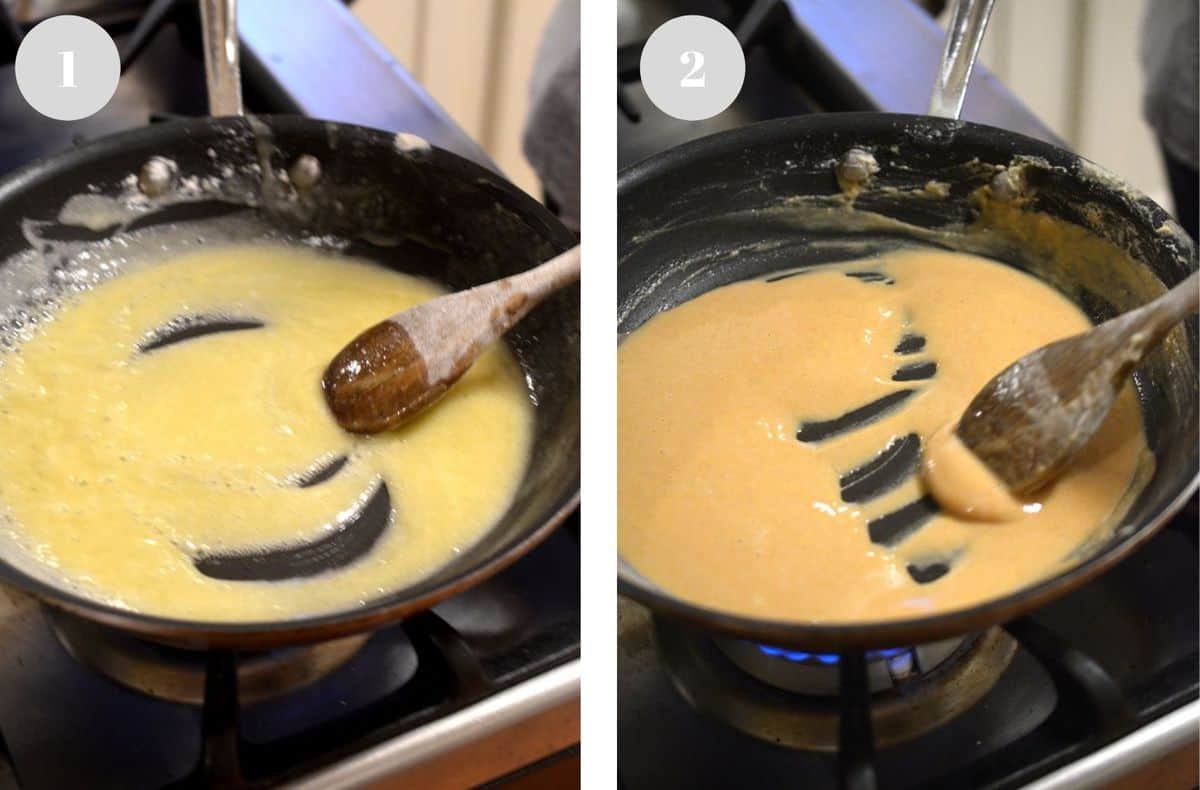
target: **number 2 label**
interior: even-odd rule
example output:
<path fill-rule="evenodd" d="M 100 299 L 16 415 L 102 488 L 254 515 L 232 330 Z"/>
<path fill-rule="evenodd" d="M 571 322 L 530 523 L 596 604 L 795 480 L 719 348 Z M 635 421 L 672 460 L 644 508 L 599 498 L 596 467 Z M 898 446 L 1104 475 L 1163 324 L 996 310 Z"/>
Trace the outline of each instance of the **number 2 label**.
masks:
<path fill-rule="evenodd" d="M 704 62 L 704 57 L 702 53 L 697 51 L 686 51 L 681 55 L 680 62 L 686 65 L 691 64 L 692 68 L 680 81 L 680 86 L 686 88 L 704 88 L 706 84 L 706 77 L 702 71 Z"/>
<path fill-rule="evenodd" d="M 59 87 L 68 88 L 72 88 L 77 87 L 74 80 L 74 51 L 59 51 L 62 61 L 62 80 Z"/>

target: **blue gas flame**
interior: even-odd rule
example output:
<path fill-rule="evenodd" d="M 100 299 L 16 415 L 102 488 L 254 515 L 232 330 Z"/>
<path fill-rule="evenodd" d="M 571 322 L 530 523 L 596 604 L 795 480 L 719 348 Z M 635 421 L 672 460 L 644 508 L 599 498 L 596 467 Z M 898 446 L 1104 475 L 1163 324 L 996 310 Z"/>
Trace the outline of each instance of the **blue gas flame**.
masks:
<path fill-rule="evenodd" d="M 780 658 L 792 662 L 831 666 L 839 663 L 839 654 L 817 653 L 793 650 L 758 643 L 757 648 L 765 655 Z M 910 648 L 888 648 L 879 650 L 867 651 L 866 656 L 867 661 L 890 658 L 910 652 Z"/>

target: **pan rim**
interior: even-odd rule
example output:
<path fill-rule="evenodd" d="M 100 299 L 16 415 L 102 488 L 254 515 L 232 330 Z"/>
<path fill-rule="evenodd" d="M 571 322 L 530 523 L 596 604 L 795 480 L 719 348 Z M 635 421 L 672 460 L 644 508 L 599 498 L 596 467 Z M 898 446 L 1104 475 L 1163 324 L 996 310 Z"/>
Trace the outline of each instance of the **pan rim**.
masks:
<path fill-rule="evenodd" d="M 710 633 L 779 646 L 821 650 L 877 649 L 925 643 L 976 632 L 1007 622 L 1070 592 L 1127 558 L 1162 529 L 1200 487 L 1200 467 L 1196 467 L 1168 504 L 1131 534 L 1075 566 L 992 599 L 934 615 L 883 620 L 820 622 L 800 620 L 757 618 L 713 608 L 673 596 L 644 577 L 618 553 L 617 592 L 650 608 L 655 613 L 680 619 Z M 873 112 L 847 112 L 772 119 L 708 135 L 655 154 L 623 169 L 618 175 L 618 206 L 622 194 L 670 172 L 679 162 L 745 149 L 761 142 L 779 139 L 783 130 L 811 132 L 828 126 L 844 131 L 856 123 L 912 123 L 950 133 L 984 131 L 1017 150 L 1011 152 L 1042 157 L 1053 166 L 1067 166 L 1083 160 L 1100 175 L 1120 184 L 1139 211 L 1156 211 L 1157 219 L 1177 226 L 1173 218 L 1147 196 L 1099 164 L 1040 140 L 985 124 L 913 114 Z M 1196 260 L 1194 245 L 1189 263 L 1195 270 Z"/>
<path fill-rule="evenodd" d="M 37 598 L 40 602 L 139 637 L 186 648 L 203 649 L 263 649 L 316 642 L 382 627 L 423 611 L 492 577 L 544 541 L 580 504 L 580 475 L 578 467 L 563 486 L 563 491 L 546 506 L 537 526 L 510 539 L 493 553 L 415 596 L 408 590 L 428 583 L 428 577 L 359 606 L 280 620 L 188 620 L 125 609 L 52 584 L 30 574 L 8 562 L 0 559 L 0 582 Z M 294 115 L 266 114 L 253 116 L 203 117 L 181 119 L 120 131 L 27 163 L 0 180 L 0 205 L 6 205 L 27 188 L 82 163 L 102 160 L 114 152 L 149 144 L 164 138 L 174 140 L 216 136 L 229 130 L 250 131 L 249 117 L 264 123 L 273 134 L 300 134 L 319 126 L 326 133 L 330 126 L 389 145 L 395 133 L 355 124 Z M 572 233 L 541 204 L 496 172 L 445 149 L 433 146 L 429 149 L 454 175 L 498 190 L 531 215 L 548 243 L 564 250 L 576 242 Z M 498 520 L 480 539 L 500 524 Z"/>

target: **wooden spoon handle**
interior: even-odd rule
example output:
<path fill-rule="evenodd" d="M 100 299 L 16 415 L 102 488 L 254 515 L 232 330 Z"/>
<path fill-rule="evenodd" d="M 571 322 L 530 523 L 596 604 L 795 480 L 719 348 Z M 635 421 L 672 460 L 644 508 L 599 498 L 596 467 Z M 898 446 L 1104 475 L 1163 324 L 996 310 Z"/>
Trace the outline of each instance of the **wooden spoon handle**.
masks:
<path fill-rule="evenodd" d="M 1142 357 L 1156 346 L 1173 326 L 1196 312 L 1200 305 L 1200 272 L 1194 272 L 1186 279 L 1144 306 L 1112 320 L 1122 325 L 1119 334 L 1133 364 L 1139 363 Z"/>
<path fill-rule="evenodd" d="M 538 300 L 579 279 L 580 275 L 580 247 L 576 246 L 540 265 L 534 268 L 510 278 L 515 285 L 529 293 L 532 298 Z"/>
<path fill-rule="evenodd" d="M 547 297 L 580 277 L 580 250 L 577 246 L 530 270 L 429 301 L 389 318 L 406 332 L 416 352 L 428 364 L 429 385 L 448 384 L 462 375 L 484 348 L 504 334 Z"/>
<path fill-rule="evenodd" d="M 546 298 L 580 277 L 580 247 L 577 246 L 530 270 L 439 298 L 392 316 L 389 320 L 401 326 L 409 333 L 421 354 L 428 360 L 456 358 L 451 350 L 458 350 L 452 378 L 457 377 L 487 345 L 504 334 Z"/>
<path fill-rule="evenodd" d="M 1076 358 L 1090 367 L 1105 367 L 1111 382 L 1116 386 L 1160 343 L 1174 326 L 1200 308 L 1200 272 L 1195 272 L 1189 277 L 1146 305 L 1118 316 L 1098 326 L 1089 333 L 1096 340 Z"/>
<path fill-rule="evenodd" d="M 580 279 L 581 247 L 577 246 L 536 267 L 517 275 L 480 286 L 466 293 L 479 292 L 481 297 L 489 288 L 498 295 L 512 293 L 525 295 L 522 304 L 515 310 L 504 310 L 497 316 L 494 325 L 497 330 L 497 336 L 503 334 L 540 302 L 563 287 Z"/>
<path fill-rule="evenodd" d="M 1190 316 L 1200 308 L 1200 271 L 1193 273 L 1186 279 L 1146 306 L 1153 314 L 1150 322 L 1168 328 Z"/>

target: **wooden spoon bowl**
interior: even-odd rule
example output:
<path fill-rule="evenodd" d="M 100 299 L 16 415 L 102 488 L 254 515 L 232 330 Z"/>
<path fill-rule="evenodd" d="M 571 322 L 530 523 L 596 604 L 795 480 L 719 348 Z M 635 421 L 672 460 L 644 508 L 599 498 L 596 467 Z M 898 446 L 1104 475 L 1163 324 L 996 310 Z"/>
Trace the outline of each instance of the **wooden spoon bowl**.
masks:
<path fill-rule="evenodd" d="M 436 298 L 386 319 L 361 333 L 336 355 L 323 374 L 322 385 L 327 404 L 342 428 L 355 433 L 375 433 L 399 427 L 439 399 L 470 367 L 481 353 L 547 297 L 580 277 L 580 247 L 575 247 L 534 269 L 461 292 Z"/>

